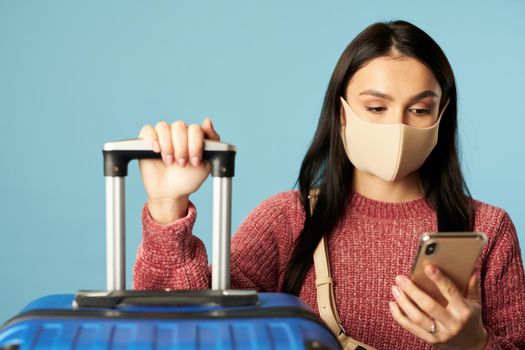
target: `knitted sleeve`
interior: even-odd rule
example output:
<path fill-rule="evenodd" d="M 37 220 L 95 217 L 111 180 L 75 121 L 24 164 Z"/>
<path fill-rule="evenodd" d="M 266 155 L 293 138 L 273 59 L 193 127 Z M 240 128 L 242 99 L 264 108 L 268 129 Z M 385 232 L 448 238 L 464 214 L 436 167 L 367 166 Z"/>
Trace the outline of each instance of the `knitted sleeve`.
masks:
<path fill-rule="evenodd" d="M 211 287 L 211 267 L 208 263 L 205 245 L 192 231 L 196 218 L 196 207 L 190 199 L 187 216 L 166 225 L 159 224 L 152 219 L 146 204 L 142 211 L 143 233 L 142 241 L 137 252 L 133 273 L 133 289 L 139 289 L 206 289 Z M 289 249 L 288 227 L 281 208 L 280 196 L 276 195 L 263 201 L 250 213 L 232 237 L 231 248 L 231 287 L 241 289 L 255 289 L 259 291 L 276 291 L 278 284 L 280 267 L 285 259 L 284 255 Z"/>
<path fill-rule="evenodd" d="M 525 349 L 525 278 L 519 243 L 516 231 L 508 213 L 504 212 L 494 239 L 483 264 L 481 273 L 483 313 L 483 323 L 488 332 L 489 340 L 486 349 Z"/>

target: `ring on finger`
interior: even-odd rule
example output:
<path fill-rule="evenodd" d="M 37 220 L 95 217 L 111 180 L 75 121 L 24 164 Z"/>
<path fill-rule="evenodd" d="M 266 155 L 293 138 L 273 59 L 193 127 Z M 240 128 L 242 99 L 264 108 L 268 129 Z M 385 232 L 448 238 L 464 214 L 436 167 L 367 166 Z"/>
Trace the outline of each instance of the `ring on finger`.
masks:
<path fill-rule="evenodd" d="M 434 320 L 433 319 L 432 324 L 431 328 L 427 331 L 432 334 L 436 332 L 436 325 Z"/>

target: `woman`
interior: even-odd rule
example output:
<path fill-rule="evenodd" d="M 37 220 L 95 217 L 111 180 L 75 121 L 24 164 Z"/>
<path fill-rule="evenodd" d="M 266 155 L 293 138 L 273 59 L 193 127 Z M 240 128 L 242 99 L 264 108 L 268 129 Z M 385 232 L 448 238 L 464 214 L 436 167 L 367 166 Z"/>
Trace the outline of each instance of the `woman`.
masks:
<path fill-rule="evenodd" d="M 457 101 L 455 80 L 450 64 L 439 46 L 419 28 L 404 20 L 370 25 L 354 39 L 343 52 L 332 74 L 314 138 L 303 160 L 298 179 L 299 189 L 279 193 L 265 200 L 250 213 L 232 238 L 231 279 L 232 288 L 250 288 L 262 291 L 282 291 L 297 295 L 317 311 L 315 276 L 311 255 L 326 232 L 337 307 L 343 326 L 351 336 L 378 349 L 427 349 L 433 346 L 442 349 L 525 349 L 525 279 L 517 235 L 510 217 L 504 210 L 471 198 L 461 172 L 457 149 Z M 134 270 L 134 289 L 204 289 L 210 286 L 210 268 L 203 242 L 191 234 L 197 210 L 188 197 L 204 182 L 210 170 L 208 162 L 200 162 L 203 139 L 221 139 L 207 118 L 202 126 L 160 122 L 155 127 L 144 125 L 139 137 L 152 141 L 156 152 L 161 152 L 163 160 L 142 160 L 139 168 L 149 197 L 142 213 L 144 231 Z M 407 278 L 421 233 L 434 231 L 484 231 L 488 238 L 465 292 L 459 291 L 446 275 L 430 265 L 426 272 L 448 300 L 446 308 L 440 305 Z M 321 191 L 311 216 L 308 195 L 314 187 Z"/>

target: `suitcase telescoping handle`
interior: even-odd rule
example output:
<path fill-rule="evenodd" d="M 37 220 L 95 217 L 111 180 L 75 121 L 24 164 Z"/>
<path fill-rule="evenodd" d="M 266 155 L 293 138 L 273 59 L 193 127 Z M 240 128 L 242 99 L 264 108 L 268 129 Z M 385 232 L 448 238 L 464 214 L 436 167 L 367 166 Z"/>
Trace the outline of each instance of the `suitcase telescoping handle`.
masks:
<path fill-rule="evenodd" d="M 122 291 L 126 289 L 125 278 L 125 176 L 127 176 L 128 164 L 132 159 L 148 159 L 161 158 L 160 153 L 154 153 L 151 142 L 139 139 L 130 139 L 105 143 L 103 147 L 104 163 L 104 175 L 106 179 L 106 235 L 107 257 L 107 291 Z M 230 144 L 211 140 L 204 140 L 203 159 L 208 161 L 212 164 L 211 174 L 213 178 L 213 201 L 212 258 L 212 290 L 218 290 L 230 289 L 230 247 L 231 225 L 231 181 L 234 174 L 236 147 Z"/>

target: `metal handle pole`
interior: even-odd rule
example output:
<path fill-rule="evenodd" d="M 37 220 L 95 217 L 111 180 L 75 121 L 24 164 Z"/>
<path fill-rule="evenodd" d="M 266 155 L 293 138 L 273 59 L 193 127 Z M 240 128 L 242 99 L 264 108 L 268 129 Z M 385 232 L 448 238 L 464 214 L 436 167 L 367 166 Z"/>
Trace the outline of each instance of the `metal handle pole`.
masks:
<path fill-rule="evenodd" d="M 125 272 L 125 177 L 118 177 L 106 176 L 106 237 L 107 281 L 107 290 L 125 290 L 126 279 Z"/>
<path fill-rule="evenodd" d="M 213 177 L 213 203 L 212 254 L 212 290 L 230 289 L 230 246 L 231 224 L 231 196 L 232 192 L 231 183 L 232 177 Z"/>

